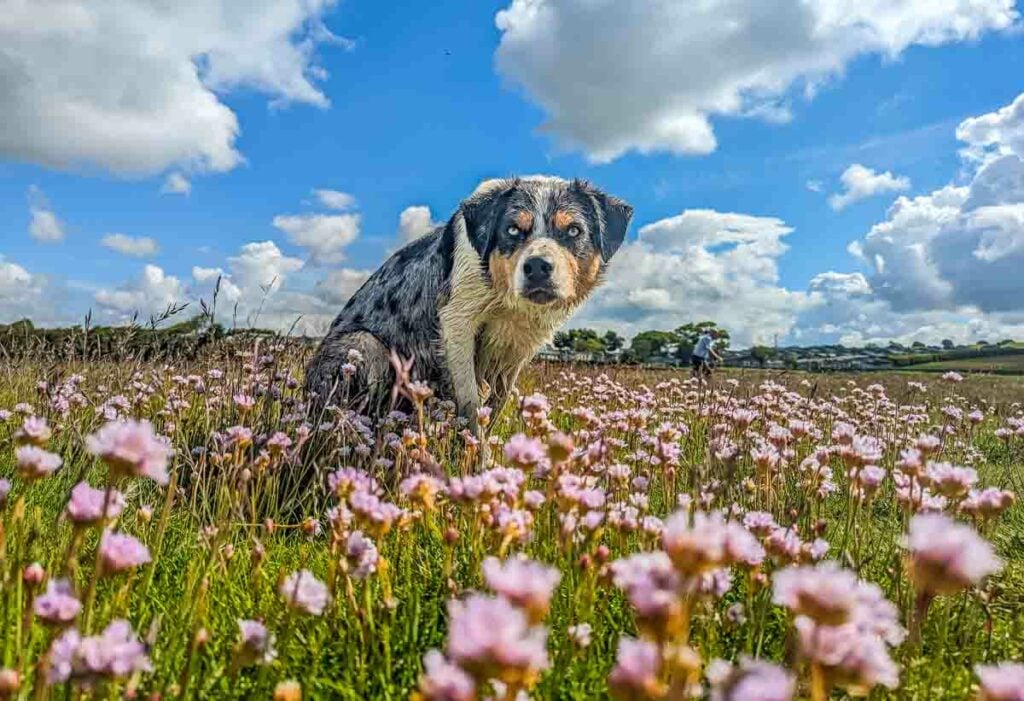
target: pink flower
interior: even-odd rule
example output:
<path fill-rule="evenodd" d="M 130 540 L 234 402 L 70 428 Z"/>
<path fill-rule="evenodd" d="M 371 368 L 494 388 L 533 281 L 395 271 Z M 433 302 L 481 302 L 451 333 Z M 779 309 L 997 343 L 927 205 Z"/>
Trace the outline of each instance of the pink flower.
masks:
<path fill-rule="evenodd" d="M 362 532 L 357 530 L 350 534 L 346 543 L 345 556 L 352 570 L 352 576 L 359 580 L 365 579 L 370 575 L 376 572 L 379 560 L 379 553 L 372 539 L 365 536 Z"/>
<path fill-rule="evenodd" d="M 0 508 L 2 508 L 6 503 L 7 498 L 10 492 L 12 486 L 9 480 L 5 478 L 0 478 Z"/>
<path fill-rule="evenodd" d="M 449 658 L 479 680 L 497 677 L 508 680 L 532 680 L 549 665 L 546 649 L 546 630 L 541 626 L 530 626 L 526 615 L 503 597 L 491 597 L 479 594 L 471 594 L 464 601 L 452 600 L 448 605 L 450 619 L 447 652 Z"/>
<path fill-rule="evenodd" d="M 278 431 L 273 434 L 267 441 L 265 446 L 271 455 L 278 455 L 290 448 L 293 442 L 291 438 L 285 433 Z"/>
<path fill-rule="evenodd" d="M 504 447 L 504 454 L 507 461 L 515 467 L 525 470 L 532 469 L 546 457 L 546 452 L 542 443 L 539 439 L 531 438 L 523 434 L 514 434 L 506 443 Z"/>
<path fill-rule="evenodd" d="M 298 611 L 317 616 L 321 615 L 329 602 L 329 594 L 326 584 L 317 579 L 309 570 L 303 569 L 286 577 L 279 587 L 279 592 L 289 607 Z"/>
<path fill-rule="evenodd" d="M 772 514 L 765 512 L 753 511 L 747 513 L 743 519 L 743 526 L 753 534 L 758 537 L 762 537 L 766 536 L 776 529 L 778 526 Z"/>
<path fill-rule="evenodd" d="M 269 632 L 264 623 L 257 620 L 240 619 L 238 623 L 239 627 L 239 640 L 236 650 L 236 659 L 238 664 L 245 666 L 256 664 L 267 664 L 276 659 L 275 636 Z"/>
<path fill-rule="evenodd" d="M 52 474 L 62 466 L 62 460 L 60 456 L 31 444 L 18 446 L 15 450 L 15 460 L 18 473 L 21 478 L 28 481 L 44 478 Z"/>
<path fill-rule="evenodd" d="M 774 577 L 774 602 L 784 606 L 799 615 L 805 615 L 818 622 L 828 625 L 839 625 L 849 620 L 857 603 L 859 581 L 853 572 L 842 569 L 834 563 L 826 562 L 815 566 L 791 566 L 776 573 Z"/>
<path fill-rule="evenodd" d="M 487 557 L 482 566 L 485 581 L 488 587 L 514 604 L 522 608 L 533 622 L 540 622 L 547 615 L 552 595 L 560 580 L 561 576 L 558 570 L 527 559 L 510 559 L 503 562 L 494 557 Z"/>
<path fill-rule="evenodd" d="M 66 508 L 66 513 L 69 519 L 76 524 L 83 525 L 91 525 L 103 520 L 103 506 L 106 496 L 105 490 L 95 489 L 83 480 L 72 489 L 70 498 Z M 110 519 L 116 518 L 122 511 L 125 505 L 124 497 L 119 491 L 112 489 L 107 508 L 106 517 Z"/>
<path fill-rule="evenodd" d="M 647 699 L 660 699 L 665 691 L 664 685 L 659 679 L 661 668 L 661 654 L 656 644 L 648 641 L 623 637 L 619 639 L 616 662 L 608 677 L 608 684 L 614 698 L 626 701 L 637 701 Z"/>
<path fill-rule="evenodd" d="M 961 511 L 977 518 L 988 519 L 994 518 L 1012 505 L 1016 499 L 1013 491 L 1006 491 L 993 487 L 978 491 L 972 490 L 960 505 Z"/>
<path fill-rule="evenodd" d="M 100 635 L 82 638 L 77 630 L 70 629 L 54 641 L 49 652 L 48 682 L 52 684 L 74 679 L 89 684 L 100 678 L 113 679 L 123 679 L 137 672 L 148 671 L 152 669 L 145 645 L 138 640 L 127 621 L 118 619 L 111 622 Z"/>
<path fill-rule="evenodd" d="M 36 416 L 29 416 L 24 421 L 22 427 L 15 432 L 13 437 L 17 445 L 31 445 L 39 447 L 44 446 L 51 436 L 52 432 L 48 426 L 45 418 Z"/>
<path fill-rule="evenodd" d="M 918 514 L 910 520 L 907 538 L 907 546 L 910 556 L 909 568 L 911 577 L 920 591 L 933 595 L 955 593 L 979 583 L 987 576 L 1000 570 L 1002 565 L 989 542 L 980 536 L 969 526 L 955 522 L 944 514 Z"/>
<path fill-rule="evenodd" d="M 956 384 L 962 382 L 964 379 L 962 375 L 956 372 L 951 371 L 943 374 L 942 379 L 948 382 Z"/>
<path fill-rule="evenodd" d="M 458 666 L 448 661 L 439 650 L 429 650 L 424 657 L 424 672 L 419 679 L 419 691 L 425 701 L 476 701 L 476 687 L 472 678 Z"/>
<path fill-rule="evenodd" d="M 147 477 L 162 485 L 168 482 L 167 465 L 171 450 L 165 438 L 158 436 L 149 422 L 129 420 L 122 422 L 109 422 L 95 433 L 86 438 L 86 445 L 88 452 L 101 458 L 115 476 L 138 476 Z"/>
<path fill-rule="evenodd" d="M 860 695 L 864 695 L 875 686 L 880 685 L 895 689 L 899 683 L 899 668 L 892 660 L 884 640 L 854 623 L 837 626 L 817 625 L 809 618 L 800 615 L 795 621 L 801 653 L 807 658 L 813 660 L 834 673 L 841 685 Z"/>
<path fill-rule="evenodd" d="M 974 668 L 980 680 L 980 692 L 977 701 L 1024 701 L 1024 664 L 1008 662 L 1003 662 L 993 665 L 979 665 Z"/>
<path fill-rule="evenodd" d="M 758 564 L 764 557 L 764 550 L 753 536 L 739 524 L 725 519 L 720 512 L 705 513 L 701 512 L 694 514 L 692 527 L 689 515 L 684 509 L 676 512 L 666 520 L 662 534 L 662 546 L 678 570 L 685 576 L 691 576 L 732 564 Z"/>
<path fill-rule="evenodd" d="M 795 679 L 779 666 L 759 660 L 743 657 L 736 667 L 721 660 L 715 660 L 708 666 L 707 676 L 711 686 L 710 701 L 791 701 L 796 690 Z"/>
<path fill-rule="evenodd" d="M 75 596 L 69 581 L 65 579 L 57 579 L 48 581 L 46 592 L 36 598 L 33 605 L 35 615 L 42 620 L 49 623 L 66 624 L 74 620 L 82 606 Z"/>
<path fill-rule="evenodd" d="M 133 536 L 107 531 L 102 536 L 99 547 L 100 560 L 103 573 L 116 573 L 135 568 L 150 562 L 151 556 L 147 547 Z"/>
<path fill-rule="evenodd" d="M 957 466 L 946 462 L 929 462 L 921 481 L 935 492 L 950 499 L 959 499 L 964 497 L 978 480 L 978 474 L 973 468 Z"/>
<path fill-rule="evenodd" d="M 634 608 L 639 629 L 659 638 L 668 638 L 678 633 L 685 622 L 683 605 L 684 581 L 673 565 L 667 554 L 661 551 L 646 553 L 637 553 L 612 563 L 610 568 L 615 586 L 623 591 Z"/>

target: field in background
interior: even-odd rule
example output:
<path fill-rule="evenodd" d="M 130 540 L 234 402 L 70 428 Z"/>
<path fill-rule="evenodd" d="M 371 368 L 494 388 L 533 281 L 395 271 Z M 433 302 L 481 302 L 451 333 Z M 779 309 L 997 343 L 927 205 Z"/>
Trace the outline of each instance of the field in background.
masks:
<path fill-rule="evenodd" d="M 426 699 L 599 698 L 652 698 L 732 683 L 708 674 L 711 660 L 755 656 L 772 662 L 800 697 L 839 698 L 858 685 L 875 688 L 873 699 L 967 699 L 976 692 L 975 666 L 1024 657 L 1024 509 L 1018 503 L 985 519 L 970 510 L 968 495 L 907 485 L 900 452 L 933 435 L 932 459 L 962 465 L 970 489 L 1024 490 L 1024 379 L 973 374 L 960 384 L 917 373 L 809 375 L 782 371 L 728 371 L 716 374 L 712 391 L 695 387 L 685 371 L 536 364 L 522 380 L 522 396 L 493 422 L 490 470 L 476 477 L 478 452 L 446 407 L 434 401 L 372 429 L 350 413 L 305 416 L 299 387 L 305 349 L 263 340 L 256 346 L 194 362 L 0 363 L 0 454 L 0 474 L 14 483 L 3 510 L 0 623 L 5 631 L 1 667 L 16 671 L 23 698 L 32 698 L 49 672 L 53 699 L 89 685 L 95 698 L 267 698 L 288 679 L 299 682 L 307 698 L 406 699 L 417 687 Z M 775 602 L 774 581 L 788 567 L 832 559 L 894 603 L 876 610 L 890 630 L 855 630 L 853 652 L 870 650 L 876 658 L 815 662 L 794 634 L 794 611 Z M 903 538 L 913 511 L 942 511 L 993 544 L 1004 566 L 997 572 L 930 599 L 924 610 L 907 571 Z M 126 619 L 142 645 L 103 666 L 53 647 L 63 633 L 32 612 L 48 585 L 25 572 L 37 561 L 50 583 L 64 576 L 84 609 L 70 622 L 83 636 L 100 634 L 115 619 Z M 109 421 L 146 418 L 172 444 L 168 487 L 130 475 L 113 480 L 111 458 L 97 459 L 88 439 Z M 100 526 L 74 525 L 66 513 L 70 490 L 82 481 L 122 492 L 126 506 L 106 527 L 137 540 L 152 560 L 119 572 L 97 569 Z M 771 527 L 746 527 L 755 544 L 740 559 L 714 552 L 698 576 L 676 560 L 662 560 L 661 529 L 687 534 L 687 510 L 723 516 L 693 539 L 697 550 L 752 512 Z M 53 475 L 29 481 L 16 468 L 18 432 L 28 415 L 44 418 L 53 435 L 39 442 L 64 463 Z M 520 554 L 551 568 L 484 578 L 485 558 Z M 239 620 L 266 626 L 262 640 L 240 632 Z M 867 484 L 866 463 L 885 470 L 876 485 Z M 54 659 L 70 659 L 66 675 L 54 674 Z M 558 585 L 546 595 L 543 581 L 556 572 Z M 730 671 L 733 682 L 751 671 L 745 667 Z M 473 594 L 498 588 L 498 599 Z"/>
<path fill-rule="evenodd" d="M 934 362 L 913 366 L 914 370 L 935 372 L 956 371 L 960 372 L 991 373 L 1013 375 L 1024 375 L 1024 354 L 997 357 L 975 358 Z"/>

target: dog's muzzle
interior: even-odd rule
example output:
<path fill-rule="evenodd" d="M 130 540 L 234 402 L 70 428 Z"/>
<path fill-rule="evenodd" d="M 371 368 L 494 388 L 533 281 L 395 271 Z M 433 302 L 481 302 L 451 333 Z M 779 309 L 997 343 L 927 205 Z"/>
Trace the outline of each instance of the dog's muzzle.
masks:
<path fill-rule="evenodd" d="M 523 288 L 521 292 L 522 296 L 535 304 L 547 304 L 558 298 L 552 277 L 554 266 L 549 259 L 539 256 L 533 256 L 523 262 Z"/>

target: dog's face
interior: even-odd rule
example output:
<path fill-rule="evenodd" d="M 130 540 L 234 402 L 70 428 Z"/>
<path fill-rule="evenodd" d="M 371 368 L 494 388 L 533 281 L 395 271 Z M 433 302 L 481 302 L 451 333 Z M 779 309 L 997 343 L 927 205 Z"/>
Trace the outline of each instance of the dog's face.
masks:
<path fill-rule="evenodd" d="M 537 176 L 525 178 L 485 181 L 461 207 L 470 241 L 480 256 L 485 273 L 492 287 L 511 300 L 541 306 L 559 303 L 575 304 L 583 300 L 598 282 L 607 263 L 623 241 L 633 211 L 629 205 L 600 191 L 584 182 Z"/>

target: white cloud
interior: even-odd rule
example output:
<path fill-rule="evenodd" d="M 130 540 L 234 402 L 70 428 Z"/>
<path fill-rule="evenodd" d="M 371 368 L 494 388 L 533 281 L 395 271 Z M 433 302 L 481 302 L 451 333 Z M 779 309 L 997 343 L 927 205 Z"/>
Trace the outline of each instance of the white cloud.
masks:
<path fill-rule="evenodd" d="M 433 221 L 430 209 L 426 206 L 419 205 L 406 207 L 400 214 L 399 223 L 399 236 L 402 243 L 407 243 L 431 232 L 438 226 L 439 222 Z"/>
<path fill-rule="evenodd" d="M 374 271 L 343 268 L 330 271 L 325 277 L 316 283 L 316 294 L 326 302 L 341 305 L 348 301 L 370 276 Z"/>
<path fill-rule="evenodd" d="M 188 196 L 191 192 L 191 183 L 181 172 L 173 172 L 168 174 L 161 189 L 161 193 L 166 194 L 178 194 Z"/>
<path fill-rule="evenodd" d="M 1005 108 L 963 121 L 956 133 L 967 145 L 961 152 L 970 174 L 967 185 L 948 185 L 923 195 L 898 197 L 889 210 L 885 220 L 874 225 L 863 238 L 850 245 L 850 252 L 866 266 L 868 275 L 828 273 L 815 277 L 809 291 L 818 303 L 800 318 L 794 338 L 838 337 L 850 343 L 891 338 L 906 342 L 916 340 L 934 342 L 946 337 L 960 342 L 982 338 L 993 340 L 1024 335 L 1024 285 L 1020 272 L 1024 267 L 1024 161 L 1020 138 L 1024 130 L 1024 95 Z"/>
<path fill-rule="evenodd" d="M 289 275 L 303 268 L 303 260 L 284 255 L 273 241 L 269 241 L 247 243 L 240 248 L 238 254 L 228 259 L 230 272 L 244 294 L 265 290 L 273 291 L 282 287 Z"/>
<path fill-rule="evenodd" d="M 63 224 L 51 208 L 43 193 L 35 186 L 30 186 L 29 191 L 29 201 L 30 217 L 29 232 L 31 237 L 41 243 L 59 243 L 66 237 Z"/>
<path fill-rule="evenodd" d="M 812 192 L 818 193 L 822 192 L 824 188 L 824 184 L 819 180 L 813 179 L 808 179 L 805 184 L 806 189 Z"/>
<path fill-rule="evenodd" d="M 880 173 L 860 164 L 856 163 L 851 165 L 842 173 L 840 180 L 844 188 L 843 192 L 831 194 L 828 199 L 829 205 L 835 210 L 841 210 L 853 203 L 871 197 L 883 194 L 908 190 L 911 186 L 909 178 L 902 176 L 895 176 L 889 171 Z"/>
<path fill-rule="evenodd" d="M 799 313 L 813 303 L 804 292 L 791 291 L 778 285 L 777 260 L 787 249 L 782 240 L 792 229 L 776 218 L 703 210 L 687 210 L 679 215 L 648 224 L 640 228 L 638 240 L 625 243 L 611 262 L 606 282 L 580 312 L 572 325 L 608 327 L 630 336 L 645 329 L 671 329 L 688 322 L 712 318 L 729 328 L 737 345 L 771 341 L 775 335 L 784 336 L 796 322 Z"/>
<path fill-rule="evenodd" d="M 222 94 L 238 87 L 269 94 L 275 104 L 295 101 L 325 107 L 329 102 L 316 83 L 327 75 L 315 62 L 315 49 L 324 42 L 345 42 L 328 32 L 321 19 L 335 0 L 106 0 L 98 3 L 91 0 L 12 0 L 5 3 L 0 28 L 0 96 L 0 156 L 55 167 L 98 167 L 121 173 L 148 174 L 179 166 L 194 171 L 226 171 L 243 160 L 235 145 L 239 130 L 238 117 L 219 99 Z"/>
<path fill-rule="evenodd" d="M 312 262 L 319 264 L 335 263 L 344 259 L 344 248 L 357 239 L 360 229 L 360 215 L 353 213 L 331 215 L 321 214 L 295 215 L 281 215 L 274 217 L 272 224 L 286 234 L 291 242 L 308 250 L 310 254 Z"/>
<path fill-rule="evenodd" d="M 1015 0 L 758 0 L 652 1 L 640 3 L 615 0 L 514 0 L 495 17 L 502 38 L 496 53 L 496 69 L 511 83 L 523 89 L 548 114 L 544 128 L 564 145 L 584 150 L 592 160 L 605 163 L 629 151 L 701 154 L 713 151 L 718 144 L 709 118 L 720 115 L 783 118 L 789 113 L 788 100 L 799 89 L 809 98 L 821 83 L 841 74 L 850 62 L 862 55 L 879 54 L 891 60 L 913 45 L 931 46 L 976 38 L 987 31 L 1009 28 L 1016 20 Z"/>
<path fill-rule="evenodd" d="M 1024 159 L 1024 92 L 1011 103 L 991 113 L 966 119 L 957 127 L 956 137 L 967 145 L 960 153 L 968 160 L 986 162 L 1008 155 L 1015 155 Z"/>
<path fill-rule="evenodd" d="M 112 233 L 104 236 L 101 240 L 101 245 L 124 255 L 135 257 L 146 257 L 155 255 L 160 249 L 155 239 L 143 236 L 135 237 L 119 233 Z"/>
<path fill-rule="evenodd" d="M 357 200 L 353 195 L 341 191 L 326 189 L 315 189 L 314 194 L 322 205 L 327 208 L 342 211 L 351 210 L 357 208 Z"/>
<path fill-rule="evenodd" d="M 970 139 L 969 146 L 982 143 L 991 157 L 983 158 L 968 149 L 965 160 L 978 166 L 967 186 L 947 186 L 924 196 L 898 198 L 889 211 L 887 219 L 873 227 L 854 249 L 871 269 L 871 283 L 877 293 L 899 310 L 957 309 L 971 306 L 985 312 L 1006 312 L 1024 310 L 1024 292 L 1020 272 L 1024 267 L 1024 158 L 1016 154 L 1018 134 L 1024 130 L 1024 110 L 1005 109 L 963 121 L 956 133 Z M 1024 103 L 1019 97 L 1010 108 Z"/>
<path fill-rule="evenodd" d="M 94 294 L 94 298 L 103 312 L 118 320 L 127 321 L 137 314 L 141 323 L 146 322 L 149 318 L 158 316 L 170 307 L 177 307 L 190 301 L 190 297 L 181 281 L 175 276 L 166 274 L 163 269 L 155 265 L 146 265 L 138 277 L 114 289 L 101 289 Z"/>
<path fill-rule="evenodd" d="M 0 254 L 0 323 L 8 323 L 28 317 L 35 323 L 45 323 L 54 319 L 54 308 L 52 296 L 47 294 L 47 281 L 41 276 L 33 274 L 18 264 L 7 260 Z"/>

